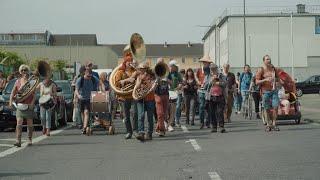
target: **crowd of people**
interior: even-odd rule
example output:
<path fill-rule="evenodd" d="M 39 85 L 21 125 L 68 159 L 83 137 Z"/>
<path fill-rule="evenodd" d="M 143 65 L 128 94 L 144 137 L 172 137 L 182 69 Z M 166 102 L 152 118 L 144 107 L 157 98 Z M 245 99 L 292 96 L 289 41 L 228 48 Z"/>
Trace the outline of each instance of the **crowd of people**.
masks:
<path fill-rule="evenodd" d="M 230 123 L 233 109 L 239 114 L 245 98 L 251 93 L 255 104 L 256 119 L 260 119 L 260 114 L 266 117 L 266 131 L 280 131 L 276 125 L 277 111 L 280 104 L 288 108 L 288 96 L 281 85 L 281 81 L 277 76 L 277 72 L 281 70 L 271 65 L 271 58 L 267 55 L 263 57 L 263 63 L 256 73 L 252 73 L 249 65 L 245 65 L 242 72 L 235 75 L 229 71 L 230 65 L 225 63 L 221 71 L 208 55 L 200 59 L 201 68 L 195 70 L 191 68 L 180 70 L 177 61 L 172 60 L 168 63 L 169 71 L 164 77 L 158 77 L 151 69 L 148 63 L 137 64 L 132 57 L 129 49 L 124 49 L 124 59 L 114 80 L 117 86 L 122 87 L 134 82 L 139 86 L 145 82 L 156 83 L 153 89 L 141 99 L 135 100 L 131 94 L 118 94 L 110 86 L 110 75 L 104 72 L 100 75 L 92 70 L 93 62 L 88 60 L 80 69 L 79 75 L 73 79 L 74 93 L 74 100 L 73 121 L 85 134 L 90 126 L 91 114 L 90 97 L 92 91 L 101 91 L 109 93 L 110 112 L 96 115 L 93 119 L 105 118 L 114 120 L 120 107 L 120 117 L 124 122 L 126 130 L 125 139 L 136 138 L 141 141 L 151 140 L 154 133 L 161 137 L 181 126 L 182 123 L 193 126 L 197 125 L 195 119 L 197 111 L 199 115 L 199 129 L 210 128 L 212 133 L 226 133 L 225 123 Z M 27 104 L 29 108 L 22 110 L 18 108 L 16 114 L 17 122 L 16 131 L 17 141 L 14 146 L 21 147 L 22 120 L 27 120 L 29 145 L 32 144 L 32 116 L 35 97 L 34 93 L 22 102 L 22 104 Z M 10 99 L 10 106 L 12 106 L 16 95 L 19 90 L 28 80 L 30 68 L 26 65 L 21 65 L 19 69 L 20 75 L 13 88 Z M 56 87 L 50 76 L 45 78 L 39 85 L 40 96 L 48 95 L 56 96 Z M 41 106 L 41 117 L 43 128 L 43 133 L 50 137 L 51 119 L 51 110 Z M 5 81 L 0 71 L 0 88 L 3 89 Z M 145 113 L 147 113 L 148 127 L 145 131 Z M 160 57 L 156 63 L 166 63 Z M 186 117 L 184 122 L 180 121 L 183 113 Z M 265 110 L 260 113 L 260 102 Z M 285 113 L 290 112 L 285 108 Z"/>

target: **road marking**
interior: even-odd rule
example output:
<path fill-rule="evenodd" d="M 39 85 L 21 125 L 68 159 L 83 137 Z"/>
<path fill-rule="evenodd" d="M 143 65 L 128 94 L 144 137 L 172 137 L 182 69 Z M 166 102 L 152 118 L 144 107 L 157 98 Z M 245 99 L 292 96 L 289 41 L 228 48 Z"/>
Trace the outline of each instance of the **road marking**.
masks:
<path fill-rule="evenodd" d="M 196 151 L 200 151 L 201 149 L 201 148 L 195 139 L 188 139 L 190 140 L 185 142 L 187 143 L 191 143 L 191 144 Z"/>
<path fill-rule="evenodd" d="M 0 158 L 1 158 L 14 153 L 22 150 L 27 147 L 28 142 L 24 142 L 26 143 L 21 144 L 21 147 L 13 147 L 2 152 L 0 152 Z M 58 130 L 53 131 L 49 134 L 54 135 L 58 134 L 67 129 L 73 127 L 70 125 L 67 126 L 59 130 Z M 33 143 L 36 143 L 41 141 L 49 137 L 45 135 L 43 135 L 38 137 L 37 137 L 32 140 Z M 13 146 L 12 144 L 11 146 Z"/>
<path fill-rule="evenodd" d="M 12 144 L 0 144 L 0 146 L 5 147 L 12 147 Z"/>
<path fill-rule="evenodd" d="M 220 176 L 219 176 L 217 172 L 208 172 L 208 174 L 211 180 L 222 180 Z"/>
<path fill-rule="evenodd" d="M 318 123 L 311 123 L 311 125 L 320 126 L 320 124 Z"/>
<path fill-rule="evenodd" d="M 188 133 L 189 131 L 185 125 L 182 125 L 181 128 L 182 129 L 184 133 Z"/>

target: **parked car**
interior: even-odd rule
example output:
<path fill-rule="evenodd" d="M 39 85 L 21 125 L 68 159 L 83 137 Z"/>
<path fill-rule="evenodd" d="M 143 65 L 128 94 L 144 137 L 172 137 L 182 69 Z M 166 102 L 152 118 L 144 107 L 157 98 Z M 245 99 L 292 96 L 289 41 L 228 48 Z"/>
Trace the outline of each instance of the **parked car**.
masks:
<path fill-rule="evenodd" d="M 304 80 L 306 81 L 298 82 L 296 84 L 296 90 L 297 88 L 296 94 L 299 98 L 300 97 L 304 94 L 316 94 L 320 93 L 320 75 L 314 75 Z"/>
<path fill-rule="evenodd" d="M 58 87 L 61 88 L 61 92 L 57 94 L 64 97 L 66 109 L 67 117 L 67 122 L 71 122 L 72 121 L 73 107 L 73 92 L 72 87 L 70 81 L 66 80 L 56 80 L 55 82 Z"/>
<path fill-rule="evenodd" d="M 2 95 L 0 97 L 0 130 L 2 129 L 11 128 L 15 128 L 16 124 L 16 110 L 13 108 L 9 107 L 9 103 L 10 95 L 12 91 L 14 85 L 17 79 L 11 79 L 13 80 L 9 81 L 4 90 Z M 66 116 L 65 109 L 65 105 L 64 98 L 60 96 L 57 97 L 57 102 L 58 102 L 56 106 L 53 110 L 52 117 L 52 129 L 56 129 L 58 127 L 66 124 L 65 122 Z M 41 126 L 40 113 L 39 99 L 40 95 L 38 91 L 36 94 L 35 107 L 34 109 L 35 115 L 33 123 L 34 123 L 34 126 Z M 58 88 L 58 92 L 62 90 Z"/>

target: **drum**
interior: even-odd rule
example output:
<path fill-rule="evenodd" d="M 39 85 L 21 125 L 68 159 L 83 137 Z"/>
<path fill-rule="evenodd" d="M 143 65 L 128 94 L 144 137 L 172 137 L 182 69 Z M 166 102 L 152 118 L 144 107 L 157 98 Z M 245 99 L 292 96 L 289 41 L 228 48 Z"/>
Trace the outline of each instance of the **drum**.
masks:
<path fill-rule="evenodd" d="M 104 113 L 110 112 L 109 103 L 109 91 L 104 92 L 100 91 L 92 91 L 91 94 L 90 102 L 91 104 L 91 111 L 94 112 L 106 112 Z"/>
<path fill-rule="evenodd" d="M 39 105 L 45 108 L 46 109 L 52 109 L 56 106 L 55 105 L 53 98 L 49 95 L 44 95 L 40 97 L 39 100 Z"/>
<path fill-rule="evenodd" d="M 175 91 L 169 91 L 169 102 L 176 102 L 178 97 L 178 93 Z"/>

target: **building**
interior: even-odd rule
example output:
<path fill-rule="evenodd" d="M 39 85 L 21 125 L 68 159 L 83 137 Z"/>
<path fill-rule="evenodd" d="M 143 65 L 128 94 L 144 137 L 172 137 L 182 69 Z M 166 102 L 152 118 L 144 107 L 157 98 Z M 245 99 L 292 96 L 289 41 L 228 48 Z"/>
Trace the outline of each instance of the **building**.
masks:
<path fill-rule="evenodd" d="M 263 56 L 267 54 L 271 56 L 272 62 L 275 66 L 279 66 L 283 68 L 289 73 L 294 72 L 294 77 L 300 80 L 302 80 L 311 75 L 318 73 L 320 66 L 320 6 L 307 6 L 299 4 L 294 13 L 292 8 L 283 10 L 271 11 L 261 11 L 247 14 L 245 19 L 246 23 L 246 63 L 253 67 L 257 67 L 261 66 Z M 241 71 L 245 61 L 244 44 L 244 20 L 242 12 L 237 13 L 231 10 L 226 10 L 221 17 L 217 18 L 205 34 L 203 38 L 204 46 L 204 54 L 209 54 L 220 67 L 223 63 L 229 62 L 235 71 Z M 291 36 L 291 19 L 292 21 L 292 28 L 293 36 Z"/>
<path fill-rule="evenodd" d="M 177 61 L 180 69 L 195 68 L 200 67 L 198 62 L 199 58 L 201 58 L 203 54 L 203 44 L 197 43 L 198 44 L 193 44 L 189 43 L 183 44 L 166 44 L 168 43 L 160 44 L 146 44 L 146 48 L 147 52 L 146 55 L 146 59 L 153 67 L 156 63 L 158 58 L 163 58 L 165 62 L 169 63 L 168 62 L 173 59 Z M 118 64 L 122 62 L 123 54 L 123 50 L 126 45 L 127 44 L 118 44 L 114 45 L 104 45 L 110 47 L 118 56 Z"/>
<path fill-rule="evenodd" d="M 117 65 L 117 61 L 118 57 L 109 47 L 105 46 L 100 46 L 97 42 L 97 38 L 95 34 L 53 34 L 48 31 L 46 31 L 42 33 L 37 32 L 33 33 L 17 33 L 19 32 L 11 33 L 6 33 L 0 34 L 0 49 L 4 49 L 8 51 L 12 51 L 17 53 L 28 61 L 35 59 L 44 58 L 51 60 L 65 60 L 69 65 L 73 65 L 74 62 L 78 62 L 83 63 L 90 58 L 98 68 L 113 68 Z"/>

